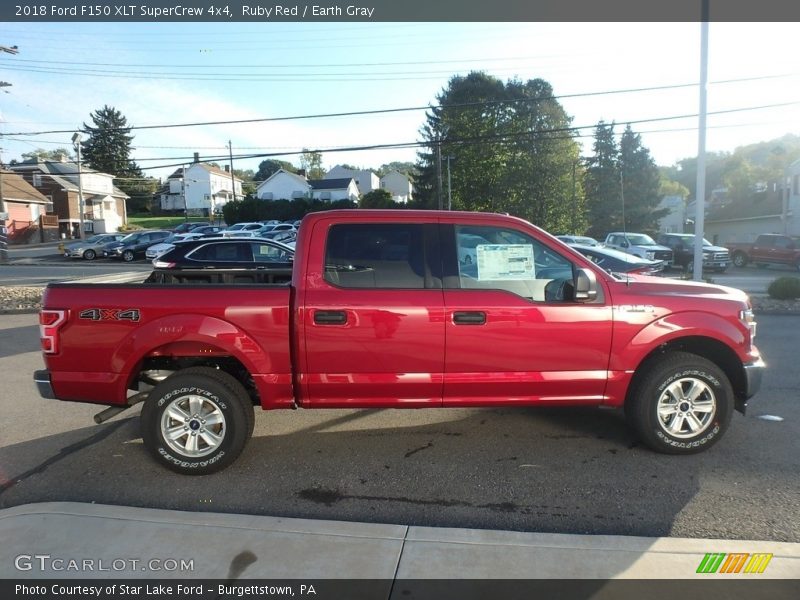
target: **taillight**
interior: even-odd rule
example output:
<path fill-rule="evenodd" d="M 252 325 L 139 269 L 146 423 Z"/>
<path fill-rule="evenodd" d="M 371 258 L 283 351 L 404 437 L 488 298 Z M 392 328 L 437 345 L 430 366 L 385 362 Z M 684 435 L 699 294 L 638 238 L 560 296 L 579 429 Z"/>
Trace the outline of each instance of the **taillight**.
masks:
<path fill-rule="evenodd" d="M 57 353 L 59 349 L 57 333 L 60 326 L 66 322 L 66 311 L 62 310 L 42 310 L 39 315 L 41 345 L 42 349 L 45 354 L 53 354 Z"/>
<path fill-rule="evenodd" d="M 156 259 L 152 263 L 155 268 L 170 269 L 175 267 L 176 263 L 174 262 L 163 261 Z"/>

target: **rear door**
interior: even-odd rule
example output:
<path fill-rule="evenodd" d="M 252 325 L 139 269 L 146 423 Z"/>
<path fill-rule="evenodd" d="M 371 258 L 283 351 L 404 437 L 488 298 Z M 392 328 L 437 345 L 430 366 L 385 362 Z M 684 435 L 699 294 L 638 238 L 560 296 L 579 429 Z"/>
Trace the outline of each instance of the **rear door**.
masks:
<path fill-rule="evenodd" d="M 601 402 L 605 393 L 612 329 L 612 308 L 603 293 L 594 303 L 576 303 L 572 299 L 573 262 L 523 230 L 502 226 L 487 227 L 478 222 L 443 226 L 440 233 L 443 243 L 446 350 L 444 389 L 444 405 L 456 405 L 554 403 L 566 400 L 596 404 Z M 475 237 L 484 238 L 488 242 L 472 247 Z M 469 264 L 463 257 L 473 253 L 476 259 Z M 461 247 L 466 244 L 470 254 Z"/>
<path fill-rule="evenodd" d="M 445 326 L 437 225 L 417 221 L 399 222 L 395 219 L 390 222 L 358 221 L 351 223 L 323 220 L 315 223 L 311 240 L 324 239 L 324 244 L 312 244 L 308 254 L 303 296 L 298 303 L 302 308 L 297 315 L 299 344 L 298 359 L 303 404 L 334 407 L 362 407 L 440 405 L 442 398 Z"/>

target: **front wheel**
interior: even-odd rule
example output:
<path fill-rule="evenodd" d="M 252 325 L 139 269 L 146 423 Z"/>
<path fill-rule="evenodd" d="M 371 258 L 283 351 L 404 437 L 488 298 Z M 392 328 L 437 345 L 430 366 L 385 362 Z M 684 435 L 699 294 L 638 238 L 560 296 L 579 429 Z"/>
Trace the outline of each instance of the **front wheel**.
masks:
<path fill-rule="evenodd" d="M 134 252 L 131 250 L 125 250 L 122 254 L 122 259 L 126 262 L 132 262 L 135 258 Z"/>
<path fill-rule="evenodd" d="M 742 267 L 746 266 L 747 262 L 748 262 L 747 257 L 744 253 L 740 252 L 736 252 L 733 256 L 733 264 L 737 267 Z"/>
<path fill-rule="evenodd" d="M 626 403 L 626 417 L 646 445 L 659 452 L 670 454 L 693 454 L 709 448 L 720 439 L 731 421 L 734 404 L 732 387 L 725 373 L 716 365 L 703 357 L 683 352 L 672 352 L 644 366 L 648 370 L 634 383 Z"/>
<path fill-rule="evenodd" d="M 224 372 L 208 367 L 193 367 L 176 372 L 155 387 L 150 394 L 142 410 L 141 417 L 142 436 L 145 445 L 157 461 L 176 472 L 193 475 L 204 475 L 226 468 L 239 456 L 252 433 L 254 420 L 253 405 L 245 389 L 236 379 Z"/>
<path fill-rule="evenodd" d="M 85 260 L 89 260 L 90 261 L 95 259 L 96 257 L 96 253 L 93 249 L 89 249 L 84 252 L 83 257 Z"/>

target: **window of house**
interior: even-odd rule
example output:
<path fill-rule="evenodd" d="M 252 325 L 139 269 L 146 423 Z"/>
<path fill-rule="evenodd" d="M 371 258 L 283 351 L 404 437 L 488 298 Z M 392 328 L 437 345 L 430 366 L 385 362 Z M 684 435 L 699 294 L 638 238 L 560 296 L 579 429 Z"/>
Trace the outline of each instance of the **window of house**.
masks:
<path fill-rule="evenodd" d="M 347 288 L 425 289 L 425 261 L 423 237 L 423 226 L 419 224 L 360 224 L 334 225 L 330 230 L 326 246 L 325 267 L 325 280 L 334 285 Z"/>
<path fill-rule="evenodd" d="M 480 226 L 456 226 L 455 231 L 459 273 L 459 285 L 461 289 L 491 289 L 508 291 L 529 300 L 538 302 L 570 300 L 572 296 L 573 264 L 562 256 L 528 235 L 512 229 Z"/>
<path fill-rule="evenodd" d="M 36 187 L 40 187 L 42 184 L 41 174 L 33 174 L 33 186 Z"/>
<path fill-rule="evenodd" d="M 796 195 L 800 194 L 800 175 L 795 174 L 793 178 L 793 193 Z"/>

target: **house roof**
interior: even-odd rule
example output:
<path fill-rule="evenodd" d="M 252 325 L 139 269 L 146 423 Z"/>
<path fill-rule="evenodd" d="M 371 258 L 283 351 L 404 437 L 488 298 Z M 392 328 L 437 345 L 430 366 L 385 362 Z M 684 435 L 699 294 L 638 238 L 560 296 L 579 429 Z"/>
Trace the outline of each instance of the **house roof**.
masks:
<path fill-rule="evenodd" d="M 304 189 L 308 189 L 310 182 L 304 177 L 300 175 L 287 171 L 283 169 L 279 169 L 269 177 L 258 185 L 256 189 L 260 189 L 274 178 L 282 174 L 288 175 L 291 178 L 295 179 Z"/>
<path fill-rule="evenodd" d="M 41 204 L 45 204 L 49 203 L 49 199 L 42 194 L 26 181 L 19 174 L 3 170 L 0 174 L 2 181 L 2 186 L 3 200 L 13 202 L 20 202 Z"/>
<path fill-rule="evenodd" d="M 352 178 L 339 178 L 335 179 L 309 180 L 308 182 L 314 190 L 332 190 L 347 189 L 353 180 Z"/>
<path fill-rule="evenodd" d="M 230 178 L 231 177 L 231 173 L 222 169 L 213 166 L 206 163 L 193 163 L 187 170 L 193 166 L 197 166 L 198 165 L 208 172 Z M 234 179 L 241 182 L 241 179 L 240 179 L 234 175 Z"/>
<path fill-rule="evenodd" d="M 706 218 L 706 222 L 732 221 L 780 215 L 783 209 L 782 200 L 779 195 L 770 193 L 755 194 L 746 201 L 740 200 L 733 201 L 717 209 L 712 210 Z"/>

